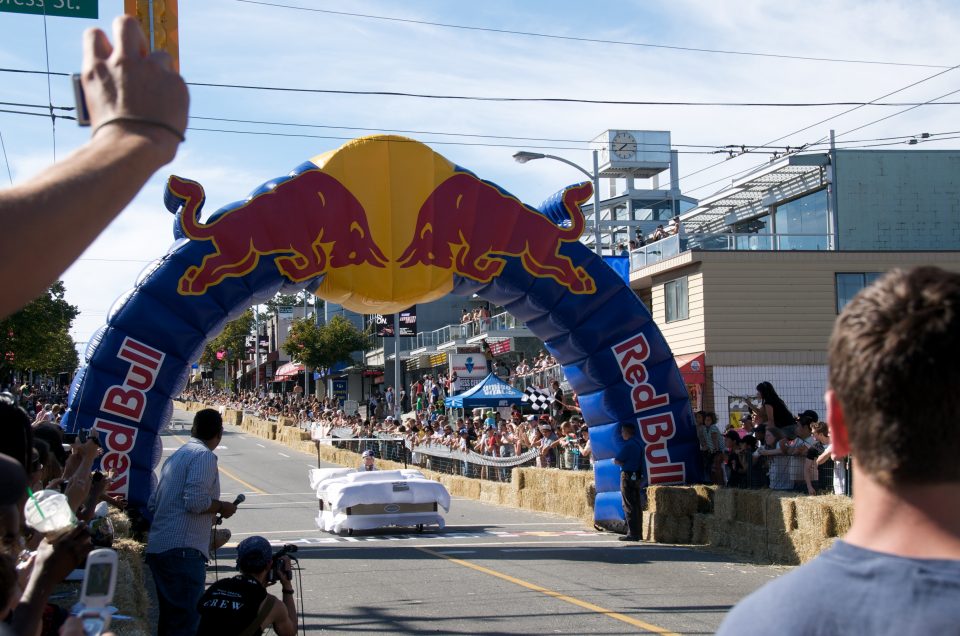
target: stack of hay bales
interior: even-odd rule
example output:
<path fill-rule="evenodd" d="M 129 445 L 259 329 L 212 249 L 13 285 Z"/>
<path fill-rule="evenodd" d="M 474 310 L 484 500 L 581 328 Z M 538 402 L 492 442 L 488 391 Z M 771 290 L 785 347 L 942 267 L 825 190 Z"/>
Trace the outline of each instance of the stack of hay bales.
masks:
<path fill-rule="evenodd" d="M 517 472 L 522 473 L 522 488 L 518 490 L 518 504 L 521 508 L 538 511 L 553 511 L 548 507 L 547 496 L 551 492 L 548 481 L 551 472 L 559 472 L 533 468 L 520 468 Z"/>
<path fill-rule="evenodd" d="M 655 486 L 647 489 L 647 511 L 643 513 L 643 540 L 661 543 L 691 543 L 693 531 L 693 520 L 700 504 L 700 494 L 694 487 L 671 487 Z"/>
<path fill-rule="evenodd" d="M 241 424 L 243 417 L 243 412 L 239 410 L 229 408 L 224 411 L 223 418 L 224 423 L 238 426 Z"/>
<path fill-rule="evenodd" d="M 714 508 L 714 498 L 717 488 L 716 486 L 708 485 L 693 485 L 693 489 L 697 496 L 697 510 L 693 517 L 691 543 L 702 545 L 711 543 L 708 528 L 708 521 L 712 516 Z"/>
<path fill-rule="evenodd" d="M 845 497 L 831 496 L 821 497 L 797 497 L 795 503 L 797 528 L 786 535 L 784 542 L 788 552 L 794 554 L 797 563 L 804 563 L 812 559 L 830 547 L 837 537 L 843 536 L 852 523 L 853 509 L 852 500 Z"/>

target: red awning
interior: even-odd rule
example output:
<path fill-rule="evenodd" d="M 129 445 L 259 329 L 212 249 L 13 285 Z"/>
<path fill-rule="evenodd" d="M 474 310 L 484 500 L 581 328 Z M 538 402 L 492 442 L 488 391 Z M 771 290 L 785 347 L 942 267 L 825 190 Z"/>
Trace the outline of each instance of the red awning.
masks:
<path fill-rule="evenodd" d="M 705 384 L 705 353 L 701 352 L 700 353 L 686 354 L 675 356 L 675 360 L 682 376 L 686 384 Z"/>
<path fill-rule="evenodd" d="M 273 381 L 279 382 L 291 380 L 304 370 L 303 364 L 289 362 L 278 368 L 274 376 Z"/>

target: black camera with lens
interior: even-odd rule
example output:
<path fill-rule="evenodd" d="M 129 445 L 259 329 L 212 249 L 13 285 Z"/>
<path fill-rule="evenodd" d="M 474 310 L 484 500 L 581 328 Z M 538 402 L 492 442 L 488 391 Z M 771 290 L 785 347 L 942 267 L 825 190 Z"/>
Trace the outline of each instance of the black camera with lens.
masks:
<path fill-rule="evenodd" d="M 282 557 L 286 556 L 295 562 L 297 559 L 294 555 L 298 549 L 296 545 L 290 544 L 286 544 L 282 548 L 272 555 L 273 564 L 267 576 L 267 585 L 270 585 L 280 580 L 281 571 L 287 580 L 290 580 L 292 576 L 292 571 L 284 568 Z"/>

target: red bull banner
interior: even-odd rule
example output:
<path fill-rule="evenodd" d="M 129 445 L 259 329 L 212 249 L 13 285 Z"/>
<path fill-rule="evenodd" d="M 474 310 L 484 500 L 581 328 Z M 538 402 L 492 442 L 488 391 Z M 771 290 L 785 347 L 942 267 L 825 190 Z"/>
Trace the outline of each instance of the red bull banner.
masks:
<path fill-rule="evenodd" d="M 475 295 L 504 308 L 526 324 L 564 368 L 589 424 L 596 465 L 596 520 L 600 523 L 622 522 L 618 467 L 611 461 L 622 443 L 617 428 L 623 421 L 635 424 L 645 445 L 649 483 L 679 483 L 699 479 L 698 446 L 687 393 L 674 359 L 657 326 L 625 280 L 579 241 L 585 225 L 580 205 L 593 194 L 590 182 L 565 187 L 537 208 L 524 203 L 502 188 L 445 159 L 423 144 L 396 136 L 364 137 L 305 162 L 286 176 L 266 182 L 244 200 L 226 205 L 204 219 L 205 194 L 201 183 L 171 175 L 165 196 L 166 208 L 175 215 L 173 247 L 140 275 L 133 290 L 116 302 L 105 325 L 89 343 L 84 368 L 73 383 L 65 422 L 68 430 L 93 429 L 106 444 L 110 465 L 125 478 L 116 485 L 134 505 L 144 506 L 155 483 L 153 473 L 160 456 L 159 434 L 172 416 L 171 400 L 185 387 L 190 365 L 225 324 L 255 303 L 303 289 L 359 313 L 389 315 L 449 294 Z"/>

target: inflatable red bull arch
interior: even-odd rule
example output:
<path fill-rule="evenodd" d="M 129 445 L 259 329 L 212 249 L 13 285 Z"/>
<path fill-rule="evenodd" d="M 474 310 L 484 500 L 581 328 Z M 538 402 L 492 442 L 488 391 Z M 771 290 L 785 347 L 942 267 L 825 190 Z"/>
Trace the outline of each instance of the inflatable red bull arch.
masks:
<path fill-rule="evenodd" d="M 320 297 L 361 313 L 390 313 L 452 293 L 480 297 L 502 307 L 527 325 L 559 362 L 578 399 L 591 434 L 596 480 L 595 520 L 607 527 L 623 521 L 618 468 L 612 461 L 622 443 L 617 426 L 625 421 L 636 425 L 645 448 L 648 484 L 693 482 L 700 478 L 698 443 L 686 388 L 665 340 L 638 297 L 606 263 L 578 240 L 585 224 L 580 206 L 593 192 L 589 182 L 567 187 L 546 200 L 539 209 L 526 205 L 501 188 L 448 161 L 421 143 L 393 135 L 360 138 L 300 165 L 288 175 L 262 184 L 245 200 L 229 204 L 201 222 L 204 194 L 201 184 L 170 176 L 164 201 L 176 216 L 173 246 L 140 274 L 133 289 L 115 302 L 104 325 L 89 342 L 84 365 L 71 387 L 66 430 L 95 429 L 104 449 L 101 466 L 117 474 L 112 492 L 125 495 L 133 506 L 144 507 L 155 484 L 154 472 L 162 451 L 159 435 L 172 418 L 172 401 L 186 386 L 189 369 L 209 340 L 253 304 L 264 302 L 278 293 L 307 289 Z"/>

